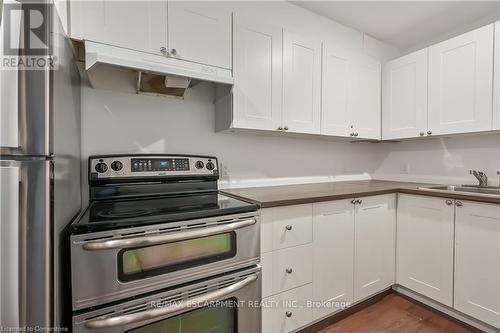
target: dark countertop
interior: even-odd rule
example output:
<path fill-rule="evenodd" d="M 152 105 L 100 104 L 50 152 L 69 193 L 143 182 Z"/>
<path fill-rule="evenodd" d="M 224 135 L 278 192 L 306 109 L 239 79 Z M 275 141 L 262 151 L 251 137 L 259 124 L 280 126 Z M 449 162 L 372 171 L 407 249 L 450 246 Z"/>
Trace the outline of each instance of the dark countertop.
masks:
<path fill-rule="evenodd" d="M 220 190 L 225 194 L 259 204 L 263 208 L 292 205 L 359 197 L 393 193 L 402 193 L 422 195 L 483 202 L 500 204 L 500 197 L 493 197 L 481 196 L 464 193 L 447 193 L 424 190 L 417 189 L 423 186 L 431 186 L 436 184 L 431 184 L 375 180 L 363 180 L 361 181 L 349 181 L 303 184 L 260 187 L 228 189 Z"/>

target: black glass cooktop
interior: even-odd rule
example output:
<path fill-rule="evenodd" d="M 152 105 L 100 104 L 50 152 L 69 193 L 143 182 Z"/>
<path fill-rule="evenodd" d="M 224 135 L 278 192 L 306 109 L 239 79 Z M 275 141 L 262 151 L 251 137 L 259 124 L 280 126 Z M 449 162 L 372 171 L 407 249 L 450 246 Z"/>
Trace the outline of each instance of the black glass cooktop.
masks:
<path fill-rule="evenodd" d="M 172 222 L 176 221 L 250 212 L 258 209 L 257 205 L 214 192 L 194 195 L 186 195 L 155 197 L 149 197 L 137 199 L 127 199 L 103 201 L 96 201 L 91 203 L 80 219 L 72 224 L 72 229 L 73 233 L 106 230 L 152 224 Z"/>

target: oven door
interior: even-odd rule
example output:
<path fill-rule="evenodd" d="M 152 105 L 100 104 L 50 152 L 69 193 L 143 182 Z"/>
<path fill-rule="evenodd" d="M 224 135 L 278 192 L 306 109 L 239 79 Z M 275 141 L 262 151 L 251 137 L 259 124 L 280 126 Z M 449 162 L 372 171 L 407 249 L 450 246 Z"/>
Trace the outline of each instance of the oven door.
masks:
<path fill-rule="evenodd" d="M 261 332 L 261 310 L 260 306 L 261 292 L 261 278 L 259 265 L 251 268 L 213 278 L 150 296 L 107 307 L 97 310 L 73 316 L 73 333 L 143 333 L 162 332 L 195 333 L 256 333 Z"/>
<path fill-rule="evenodd" d="M 71 242 L 72 298 L 73 310 L 77 310 L 114 301 L 221 273 L 250 266 L 259 262 L 260 234 L 260 222 L 258 212 L 230 215 L 211 218 L 170 223 L 76 235 L 72 235 Z"/>

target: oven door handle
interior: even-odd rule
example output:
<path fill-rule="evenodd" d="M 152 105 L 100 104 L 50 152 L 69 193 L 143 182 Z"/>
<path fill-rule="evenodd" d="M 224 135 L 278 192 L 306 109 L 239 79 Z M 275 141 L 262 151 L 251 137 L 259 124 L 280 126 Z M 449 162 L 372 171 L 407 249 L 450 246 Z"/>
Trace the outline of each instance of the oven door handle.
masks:
<path fill-rule="evenodd" d="M 141 237 L 112 240 L 98 241 L 94 241 L 83 244 L 83 249 L 88 251 L 103 250 L 129 248 L 164 244 L 204 237 L 229 232 L 252 225 L 256 223 L 256 219 L 252 218 L 231 223 L 181 232 L 174 232 L 162 235 L 146 236 Z"/>
<path fill-rule="evenodd" d="M 120 326 L 152 320 L 179 314 L 191 310 L 205 306 L 207 302 L 212 302 L 224 298 L 249 285 L 258 279 L 258 274 L 253 274 L 238 282 L 218 290 L 212 291 L 198 297 L 189 298 L 178 302 L 174 302 L 173 305 L 166 306 L 121 316 L 110 317 L 105 319 L 94 319 L 85 323 L 85 327 L 89 329 L 102 329 L 112 327 Z"/>

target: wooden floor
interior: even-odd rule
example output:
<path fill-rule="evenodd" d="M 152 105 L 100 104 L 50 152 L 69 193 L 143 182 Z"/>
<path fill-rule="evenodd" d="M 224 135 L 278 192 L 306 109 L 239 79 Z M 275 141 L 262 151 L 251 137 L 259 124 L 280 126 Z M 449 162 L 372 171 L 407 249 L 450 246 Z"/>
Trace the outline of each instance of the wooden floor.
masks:
<path fill-rule="evenodd" d="M 391 333 L 443 333 L 447 332 L 452 333 L 459 333 L 478 332 L 464 327 L 442 315 L 396 294 L 391 294 L 386 296 L 380 301 L 366 308 L 347 317 L 332 325 L 317 332 L 318 333 Z"/>

